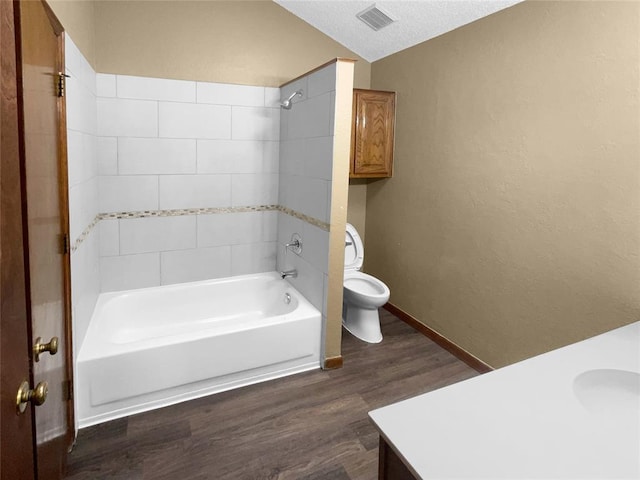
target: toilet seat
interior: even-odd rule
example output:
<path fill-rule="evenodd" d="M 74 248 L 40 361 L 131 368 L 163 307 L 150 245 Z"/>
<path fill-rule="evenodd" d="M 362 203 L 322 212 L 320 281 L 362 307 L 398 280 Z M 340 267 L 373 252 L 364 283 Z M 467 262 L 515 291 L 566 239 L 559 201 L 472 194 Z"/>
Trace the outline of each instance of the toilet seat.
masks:
<path fill-rule="evenodd" d="M 347 223 L 346 226 L 345 249 L 345 257 L 344 261 L 345 265 L 345 271 L 358 270 L 362 267 L 363 263 L 364 250 L 363 243 L 357 231 L 351 224 Z"/>
<path fill-rule="evenodd" d="M 390 294 L 389 288 L 381 281 L 375 277 L 359 271 L 345 271 L 344 276 L 344 287 L 352 292 L 361 295 L 366 295 L 374 303 L 386 302 Z"/>

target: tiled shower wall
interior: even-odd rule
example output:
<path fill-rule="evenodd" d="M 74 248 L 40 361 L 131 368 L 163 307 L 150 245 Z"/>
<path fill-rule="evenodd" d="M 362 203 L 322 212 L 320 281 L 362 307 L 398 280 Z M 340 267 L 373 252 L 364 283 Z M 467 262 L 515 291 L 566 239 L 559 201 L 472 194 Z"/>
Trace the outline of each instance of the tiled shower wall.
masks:
<path fill-rule="evenodd" d="M 95 224 L 99 212 L 98 203 L 97 131 L 96 122 L 96 73 L 67 34 L 65 41 L 66 71 L 68 76 L 66 92 L 69 201 L 70 241 L 72 246 L 71 257 L 73 350 L 76 357 L 85 334 L 100 291 L 99 266 L 99 238 L 96 229 L 91 227 Z"/>
<path fill-rule="evenodd" d="M 278 269 L 296 268 L 299 277 L 289 280 L 313 305 L 321 311 L 326 325 L 326 297 L 328 278 L 329 233 L 334 136 L 336 73 L 336 64 L 333 63 L 281 88 L 283 98 L 300 89 L 303 95 L 294 98 L 291 110 L 281 110 L 280 136 L 281 142 L 279 203 L 286 210 L 297 212 L 295 216 L 280 211 L 278 222 Z M 285 251 L 282 245 L 290 241 L 293 232 L 301 234 L 303 245 L 302 252 L 299 256 L 289 250 Z"/>
<path fill-rule="evenodd" d="M 331 183 L 333 158 L 336 67 L 333 63 L 280 89 L 101 74 L 96 75 L 67 35 L 67 108 L 68 124 L 72 282 L 75 352 L 80 348 L 99 292 L 143 287 L 282 269 L 297 269 L 299 277 L 289 280 L 326 316 Z M 295 231 L 303 237 L 303 250 L 300 256 L 282 248 Z M 295 98 L 292 110 L 280 110 L 279 100 L 300 88 L 304 95 Z"/>
<path fill-rule="evenodd" d="M 114 75 L 97 74 L 97 108 L 99 167 L 99 211 L 107 215 L 100 223 L 100 266 L 102 291 L 129 289 L 274 270 L 276 257 L 280 114 L 279 89 Z"/>

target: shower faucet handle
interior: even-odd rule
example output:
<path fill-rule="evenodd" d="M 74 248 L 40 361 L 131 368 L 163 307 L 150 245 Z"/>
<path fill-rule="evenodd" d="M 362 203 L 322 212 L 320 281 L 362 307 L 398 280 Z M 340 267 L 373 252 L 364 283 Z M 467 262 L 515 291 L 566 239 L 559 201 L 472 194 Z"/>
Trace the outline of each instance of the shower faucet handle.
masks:
<path fill-rule="evenodd" d="M 288 249 L 299 255 L 301 254 L 302 250 L 302 241 L 301 236 L 297 233 L 293 233 L 290 242 L 289 242 L 284 245 L 285 249 L 285 254 Z"/>

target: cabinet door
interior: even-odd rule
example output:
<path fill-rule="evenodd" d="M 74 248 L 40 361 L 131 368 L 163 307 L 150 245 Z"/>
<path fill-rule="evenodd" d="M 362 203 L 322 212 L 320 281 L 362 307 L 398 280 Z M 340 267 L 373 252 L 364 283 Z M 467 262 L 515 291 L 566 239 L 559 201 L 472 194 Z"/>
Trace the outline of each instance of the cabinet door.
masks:
<path fill-rule="evenodd" d="M 351 165 L 350 178 L 359 178 L 391 177 L 393 164 L 395 105 L 395 92 L 389 92 L 354 89 Z"/>

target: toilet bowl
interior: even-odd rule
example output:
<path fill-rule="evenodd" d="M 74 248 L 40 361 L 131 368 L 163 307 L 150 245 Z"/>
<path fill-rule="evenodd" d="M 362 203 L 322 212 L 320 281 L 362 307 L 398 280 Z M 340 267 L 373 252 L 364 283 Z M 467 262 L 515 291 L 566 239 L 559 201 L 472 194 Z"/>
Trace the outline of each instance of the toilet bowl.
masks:
<path fill-rule="evenodd" d="M 347 224 L 345 248 L 345 265 L 343 289 L 343 327 L 357 338 L 369 343 L 378 343 L 382 341 L 378 308 L 388 301 L 390 294 L 389 288 L 380 280 L 372 276 L 359 271 L 362 266 L 364 254 L 363 243 L 353 225 Z"/>

